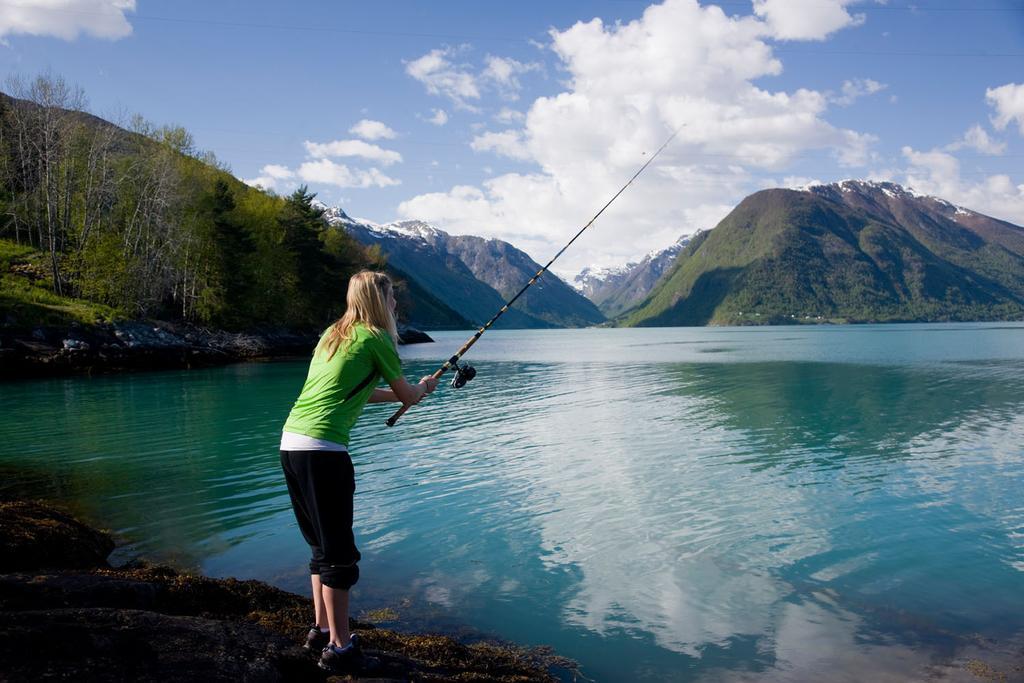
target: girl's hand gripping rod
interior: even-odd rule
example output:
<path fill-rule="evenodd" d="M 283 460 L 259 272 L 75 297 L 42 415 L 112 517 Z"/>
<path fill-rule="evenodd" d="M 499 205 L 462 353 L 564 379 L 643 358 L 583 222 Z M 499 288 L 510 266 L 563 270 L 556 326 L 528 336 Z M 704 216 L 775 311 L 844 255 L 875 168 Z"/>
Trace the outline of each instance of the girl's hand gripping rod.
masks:
<path fill-rule="evenodd" d="M 583 232 L 591 226 L 596 220 L 654 160 L 672 141 L 685 124 L 673 132 L 661 146 L 638 170 L 626 183 L 549 261 L 488 321 L 447 361 L 432 375 L 437 380 L 448 370 L 454 368 L 458 374 L 453 382 L 453 386 L 462 386 L 475 375 L 475 370 L 468 366 L 459 366 L 458 361 L 495 322 L 500 316 L 504 314 L 527 289 L 534 284 Z M 389 427 L 394 426 L 403 414 L 410 408 L 412 404 L 404 404 L 385 422 Z"/>

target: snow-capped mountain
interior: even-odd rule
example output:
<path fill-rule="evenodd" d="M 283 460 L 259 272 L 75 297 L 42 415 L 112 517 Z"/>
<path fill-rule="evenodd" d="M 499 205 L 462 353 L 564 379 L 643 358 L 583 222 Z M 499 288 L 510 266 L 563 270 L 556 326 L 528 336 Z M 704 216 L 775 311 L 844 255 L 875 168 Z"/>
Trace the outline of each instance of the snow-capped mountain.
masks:
<path fill-rule="evenodd" d="M 664 249 L 652 252 L 639 261 L 616 267 L 594 268 L 584 268 L 574 279 L 573 283 L 577 290 L 597 305 L 606 316 L 613 317 L 641 301 L 647 296 L 658 280 L 692 238 L 692 236 L 682 236 L 675 243 Z"/>
<path fill-rule="evenodd" d="M 465 317 L 477 324 L 485 322 L 540 269 L 540 265 L 519 249 L 504 241 L 465 235 L 452 235 L 425 222 L 412 220 L 380 224 L 351 218 L 340 209 L 335 208 L 323 214 L 329 223 L 344 229 L 360 243 L 378 246 L 387 258 L 389 267 L 396 269 Z M 577 327 L 597 324 L 606 320 L 598 308 L 550 271 L 537 281 L 498 322 L 501 327 Z"/>
<path fill-rule="evenodd" d="M 767 189 L 748 196 L 714 228 L 690 243 L 644 301 L 621 320 L 628 325 L 765 324 L 838 321 L 869 322 L 979 320 L 1019 320 L 1024 313 L 1024 228 L 889 182 L 849 180 L 794 189 Z"/>

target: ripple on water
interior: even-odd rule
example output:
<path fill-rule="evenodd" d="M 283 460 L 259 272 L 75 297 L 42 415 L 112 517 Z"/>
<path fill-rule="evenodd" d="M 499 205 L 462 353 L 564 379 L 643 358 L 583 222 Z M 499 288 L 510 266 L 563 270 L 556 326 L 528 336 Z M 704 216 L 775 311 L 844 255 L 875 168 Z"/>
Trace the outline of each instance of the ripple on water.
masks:
<path fill-rule="evenodd" d="M 578 657 L 599 680 L 670 680 L 679 670 L 724 681 L 733 672 L 781 672 L 799 679 L 821 670 L 918 672 L 919 652 L 962 652 L 972 633 L 999 640 L 1024 631 L 1024 372 L 1019 345 L 986 329 L 984 358 L 978 336 L 933 334 L 920 343 L 913 327 L 878 334 L 860 329 L 581 331 L 569 345 L 550 334 L 497 335 L 499 353 L 480 343 L 479 377 L 459 392 L 444 388 L 408 413 L 394 430 L 382 425 L 392 407 L 371 405 L 350 443 L 358 475 L 357 526 L 367 577 L 446 615 L 514 640 L 551 642 L 561 652 Z M 302 378 L 303 364 L 271 364 L 230 369 L 0 386 L 8 411 L 0 423 L 5 490 L 14 478 L 78 502 L 88 515 L 143 541 L 142 549 L 169 552 L 221 573 L 293 578 L 305 555 L 281 480 L 276 450 L 278 431 Z M 406 362 L 409 376 L 432 372 L 436 358 Z M 848 652 L 850 666 L 820 653 Z"/>

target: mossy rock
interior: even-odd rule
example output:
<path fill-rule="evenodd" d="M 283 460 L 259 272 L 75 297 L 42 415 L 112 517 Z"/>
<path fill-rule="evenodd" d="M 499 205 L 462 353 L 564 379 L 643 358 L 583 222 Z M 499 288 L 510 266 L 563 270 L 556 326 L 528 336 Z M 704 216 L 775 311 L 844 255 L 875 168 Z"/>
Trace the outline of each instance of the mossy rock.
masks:
<path fill-rule="evenodd" d="M 14 572 L 43 569 L 74 569 L 108 567 L 106 559 L 115 546 L 114 541 L 109 535 L 85 525 L 69 515 L 52 507 L 31 501 L 0 502 L 0 572 Z"/>

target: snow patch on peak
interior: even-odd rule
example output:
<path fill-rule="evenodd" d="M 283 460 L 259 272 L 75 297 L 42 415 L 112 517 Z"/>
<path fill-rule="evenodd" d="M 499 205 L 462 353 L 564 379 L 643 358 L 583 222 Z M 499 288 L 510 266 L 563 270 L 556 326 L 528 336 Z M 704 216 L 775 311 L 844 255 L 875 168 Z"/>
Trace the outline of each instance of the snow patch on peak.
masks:
<path fill-rule="evenodd" d="M 973 211 L 954 204 L 945 199 L 921 192 L 909 186 L 905 187 L 891 181 L 872 181 L 850 179 L 828 184 L 813 184 L 791 189 L 825 195 L 831 192 L 851 193 L 856 192 L 879 191 L 886 196 L 893 199 L 911 198 L 930 202 L 952 211 L 953 216 L 961 216 L 976 215 Z"/>
<path fill-rule="evenodd" d="M 899 198 L 907 196 L 920 197 L 925 197 L 910 188 L 906 188 L 896 183 L 889 181 L 848 179 L 826 184 L 821 183 L 811 184 L 791 188 L 795 190 L 821 194 L 829 192 L 854 193 L 879 192 L 890 198 Z"/>
<path fill-rule="evenodd" d="M 430 238 L 446 236 L 449 234 L 423 221 L 415 220 L 407 220 L 394 222 L 378 226 L 376 226 L 375 232 L 388 233 L 426 241 Z"/>
<path fill-rule="evenodd" d="M 607 279 L 610 276 L 624 274 L 637 264 L 632 262 L 628 264 L 617 266 L 591 267 L 584 267 L 576 277 L 576 281 L 588 277 L 601 280 Z"/>

